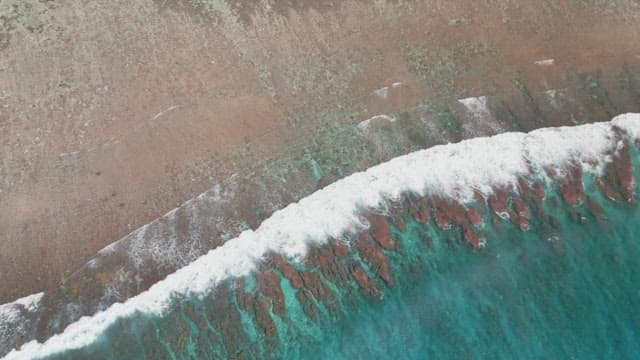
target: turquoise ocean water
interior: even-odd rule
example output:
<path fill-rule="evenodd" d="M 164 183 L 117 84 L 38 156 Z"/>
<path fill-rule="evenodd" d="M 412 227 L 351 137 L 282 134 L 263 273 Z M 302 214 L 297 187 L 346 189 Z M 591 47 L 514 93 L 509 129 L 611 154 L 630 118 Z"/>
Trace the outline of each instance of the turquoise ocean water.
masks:
<path fill-rule="evenodd" d="M 478 232 L 488 240 L 485 248 L 473 249 L 465 243 L 459 228 L 439 229 L 431 219 L 426 225 L 416 221 L 406 209 L 400 216 L 405 226 L 390 226 L 396 247 L 382 250 L 388 260 L 393 281 L 391 286 L 384 281 L 379 268 L 352 247 L 348 254 L 331 253 L 333 273 L 325 273 L 317 263 L 294 264 L 297 271 L 308 274 L 301 289 L 284 275 L 281 268 L 269 262 L 260 270 L 276 273 L 275 282 L 264 281 L 253 275 L 242 280 L 234 279 L 215 289 L 210 296 L 203 299 L 179 297 L 163 316 L 140 315 L 121 320 L 100 337 L 99 341 L 84 348 L 65 351 L 49 358 L 70 359 L 213 359 L 221 358 L 352 359 L 501 358 L 616 359 L 640 357 L 640 212 L 638 205 L 604 199 L 593 175 L 585 174 L 583 180 L 587 197 L 601 206 L 604 213 L 596 214 L 585 205 L 570 206 L 563 202 L 554 184 L 546 186 L 547 196 L 541 205 L 527 204 L 534 210 L 540 209 L 544 214 L 533 217 L 526 232 L 475 203 L 483 216 L 485 225 Z M 341 276 L 340 268 L 352 274 L 362 270 L 379 291 L 372 294 L 360 289 L 353 275 Z M 636 179 L 640 178 L 640 157 L 636 149 L 631 149 Z M 269 293 L 279 285 L 283 296 L 282 305 L 275 300 L 279 292 Z"/>

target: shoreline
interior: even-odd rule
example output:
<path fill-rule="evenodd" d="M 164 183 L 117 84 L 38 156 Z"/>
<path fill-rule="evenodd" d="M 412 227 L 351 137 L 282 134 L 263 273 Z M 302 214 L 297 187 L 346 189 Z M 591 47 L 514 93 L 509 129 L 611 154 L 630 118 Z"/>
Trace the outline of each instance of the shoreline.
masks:
<path fill-rule="evenodd" d="M 506 133 L 487 138 L 470 139 L 456 144 L 438 146 L 399 157 L 338 181 L 277 212 L 254 231 L 248 230 L 151 287 L 148 291 L 88 318 L 81 319 L 43 345 L 32 343 L 21 349 L 34 354 L 41 351 L 41 346 L 69 349 L 69 344 L 78 347 L 86 346 L 117 318 L 139 313 L 162 313 L 175 295 L 204 296 L 230 277 L 244 276 L 255 269 L 268 253 L 273 252 L 292 262 L 306 257 L 309 245 L 319 246 L 332 239 L 341 239 L 341 234 L 359 232 L 364 225 L 357 214 L 360 208 L 374 209 L 384 201 L 398 200 L 402 193 L 415 194 L 420 197 L 449 198 L 456 203 L 470 203 L 480 193 L 496 214 L 500 215 L 500 189 L 522 187 L 521 179 L 529 175 L 539 181 L 566 181 L 561 190 L 563 198 L 570 206 L 580 202 L 582 183 L 574 189 L 572 166 L 577 167 L 581 175 L 583 171 L 602 175 L 611 155 L 620 151 L 619 142 L 632 146 L 640 141 L 640 114 L 626 114 L 606 122 L 573 127 L 540 129 L 527 133 Z M 624 153 L 615 166 L 620 177 L 621 191 L 634 191 L 633 172 L 627 174 Z M 440 228 L 448 228 L 447 221 L 459 222 L 458 215 L 449 213 L 445 205 L 443 215 L 434 214 L 436 223 Z M 467 234 L 470 228 L 465 228 L 465 241 L 477 249 L 485 245 L 476 238 Z M 393 240 L 375 235 L 381 246 L 393 248 Z M 305 226 L 294 226 L 292 220 L 301 218 L 308 219 Z M 327 211 L 322 221 L 314 223 L 319 211 Z M 476 161 L 487 156 L 496 158 L 488 162 Z M 507 158 L 495 149 L 509 150 Z M 8 358 L 19 356 L 20 352 L 13 352 Z M 559 138 L 572 139 L 567 142 L 558 142 Z M 432 173 L 433 166 L 439 167 L 440 171 Z M 465 219 L 459 226 L 470 226 Z M 522 226 L 518 220 L 512 217 L 511 221 Z M 376 224 L 370 220 L 376 234 Z M 363 194 L 352 189 L 366 190 Z"/>

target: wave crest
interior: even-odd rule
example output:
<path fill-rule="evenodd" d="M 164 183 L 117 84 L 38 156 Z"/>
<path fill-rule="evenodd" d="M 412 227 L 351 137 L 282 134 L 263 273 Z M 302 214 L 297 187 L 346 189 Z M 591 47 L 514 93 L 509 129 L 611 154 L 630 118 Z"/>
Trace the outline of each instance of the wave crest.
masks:
<path fill-rule="evenodd" d="M 619 131 L 631 142 L 640 140 L 640 114 L 624 114 L 608 122 L 572 127 L 547 128 L 526 133 L 507 133 L 485 138 L 477 138 L 454 144 L 443 145 L 401 156 L 338 181 L 311 195 L 276 212 L 255 230 L 246 231 L 152 286 L 149 290 L 134 297 L 123 303 L 118 303 L 91 317 L 85 317 L 67 327 L 63 333 L 52 337 L 44 343 L 31 342 L 8 354 L 7 359 L 32 358 L 41 357 L 88 345 L 95 341 L 105 329 L 119 319 L 139 313 L 163 315 L 175 294 L 204 296 L 224 280 L 249 274 L 269 252 L 274 252 L 295 261 L 304 258 L 309 246 L 323 244 L 331 238 L 339 238 L 345 233 L 365 228 L 369 225 L 362 220 L 360 209 L 376 207 L 387 199 L 397 199 L 405 192 L 451 197 L 461 202 L 471 202 L 477 191 L 489 197 L 496 187 L 515 186 L 521 176 L 535 176 L 548 180 L 551 172 L 561 176 L 566 175 L 570 166 L 579 164 L 584 171 L 600 173 L 611 155 L 618 147 Z"/>

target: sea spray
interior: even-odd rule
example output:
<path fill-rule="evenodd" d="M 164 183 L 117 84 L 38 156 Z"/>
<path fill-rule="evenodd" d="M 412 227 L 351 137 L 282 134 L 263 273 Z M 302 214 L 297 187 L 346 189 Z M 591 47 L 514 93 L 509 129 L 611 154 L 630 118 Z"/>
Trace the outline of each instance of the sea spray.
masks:
<path fill-rule="evenodd" d="M 424 242 L 433 243 L 438 236 L 427 231 L 452 231 L 462 237 L 458 241 L 447 238 L 454 248 L 470 249 L 460 245 L 465 240 L 474 247 L 481 247 L 490 234 L 482 234 L 469 214 L 461 215 L 459 205 L 450 210 L 447 204 L 454 203 L 470 205 L 484 197 L 494 209 L 490 219 L 483 218 L 483 223 L 497 226 L 508 219 L 525 217 L 522 208 L 510 214 L 511 194 L 521 190 L 523 182 L 538 182 L 546 186 L 575 174 L 571 169 L 578 167 L 581 175 L 599 174 L 618 148 L 619 141 L 635 142 L 637 134 L 633 118 L 627 117 L 624 122 L 625 130 L 620 130 L 610 122 L 571 128 L 545 129 L 526 134 L 506 134 L 439 147 L 401 157 L 338 182 L 273 215 L 254 232 L 247 232 L 201 258 L 125 304 L 118 304 L 91 318 L 84 318 L 44 344 L 30 343 L 8 358 L 47 356 L 54 354 L 99 357 L 121 356 L 123 349 L 135 349 L 138 356 L 152 350 L 184 358 L 195 351 L 204 351 L 213 356 L 234 356 L 246 352 L 253 354 L 301 354 L 302 348 L 294 351 L 285 346 L 288 336 L 308 335 L 309 346 L 331 340 L 326 330 L 334 327 L 328 319 L 344 319 L 350 310 L 359 309 L 363 298 L 383 299 L 404 286 L 394 282 L 405 277 L 401 270 L 392 278 L 392 267 L 403 263 L 404 255 L 391 262 L 386 253 L 395 251 L 403 244 L 395 239 L 374 234 L 379 231 L 371 217 L 365 218 L 362 210 L 378 208 L 386 199 L 414 203 L 410 198 L 427 198 L 428 207 L 416 206 L 413 211 L 424 221 L 429 218 Z M 329 255 L 317 257 L 327 264 L 337 263 L 325 259 L 344 257 L 343 266 L 334 265 L 332 272 L 302 271 L 297 268 L 309 261 L 308 248 L 322 249 L 330 238 L 334 248 Z M 280 284 L 280 292 L 265 294 L 266 287 L 255 284 L 243 290 L 252 300 L 244 300 L 241 308 L 234 292 L 238 277 L 257 278 L 259 283 Z M 191 317 L 182 315 L 180 308 L 189 304 L 197 310 L 212 299 L 218 302 L 217 312 L 227 304 L 227 315 L 215 317 L 215 311 L 205 314 L 190 310 Z M 331 326 L 315 332 L 305 330 L 305 322 L 291 323 L 291 319 L 313 319 Z M 215 347 L 198 335 L 207 329 L 216 336 Z M 577 193 L 584 198 L 584 190 L 577 189 L 558 190 L 566 202 L 566 194 Z M 370 222 L 373 239 L 360 238 L 363 230 Z M 420 272 L 420 261 L 407 263 L 410 271 Z M 170 328 L 175 328 L 179 323 L 182 329 L 171 335 L 161 335 Z M 281 309 L 296 308 L 295 301 L 305 316 Z M 269 265 L 286 262 L 293 270 L 282 265 L 269 270 Z M 327 279 L 332 273 L 345 285 Z M 253 276 L 255 268 L 269 275 Z M 581 206 L 583 200 L 579 195 L 576 203 L 568 206 Z M 341 240 L 350 242 L 346 254 Z M 552 223 L 543 230 L 560 228 Z M 230 339 L 245 340 L 234 346 Z M 116 345 L 126 339 L 130 346 Z M 393 225 L 396 230 L 409 225 Z M 350 290 L 342 297 L 343 287 Z M 496 196 L 502 192 L 507 192 L 508 196 Z"/>

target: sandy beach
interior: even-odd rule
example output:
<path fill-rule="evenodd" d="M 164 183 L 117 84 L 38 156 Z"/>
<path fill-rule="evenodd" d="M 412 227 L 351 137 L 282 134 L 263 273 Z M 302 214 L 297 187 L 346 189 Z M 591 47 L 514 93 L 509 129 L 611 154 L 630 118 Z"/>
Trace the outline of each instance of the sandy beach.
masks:
<path fill-rule="evenodd" d="M 593 5 L 586 2 L 436 1 L 305 1 L 294 7 L 277 0 L 269 7 L 245 0 L 198 2 L 158 0 L 124 1 L 9 1 L 0 4 L 0 285 L 0 304 L 40 291 L 55 289 L 100 249 L 235 174 L 273 156 L 278 156 L 330 123 L 357 124 L 376 115 L 401 112 L 429 99 L 456 102 L 461 99 L 518 94 L 524 121 L 548 125 L 607 120 L 619 112 L 640 111 L 640 4 L 635 1 L 617 1 Z M 562 89 L 572 89 L 566 107 L 549 117 L 526 96 L 548 94 L 552 99 Z M 511 130 L 506 123 L 466 128 L 464 138 Z M 252 213 L 252 204 L 246 204 L 244 212 Z M 315 187 L 326 185 L 320 178 Z M 248 194 L 261 189 L 246 188 Z"/>

